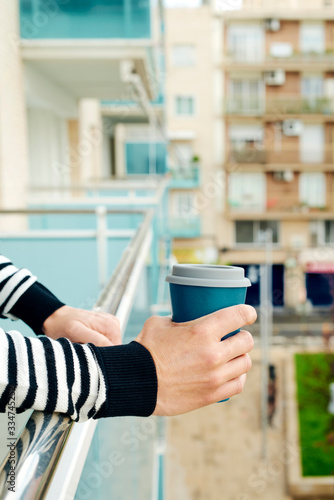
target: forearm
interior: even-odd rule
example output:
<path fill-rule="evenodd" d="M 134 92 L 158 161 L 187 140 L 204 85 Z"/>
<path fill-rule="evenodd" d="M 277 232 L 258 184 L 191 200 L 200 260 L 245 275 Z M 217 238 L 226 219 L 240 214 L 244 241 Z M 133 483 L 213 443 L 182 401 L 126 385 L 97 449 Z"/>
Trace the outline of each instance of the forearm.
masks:
<path fill-rule="evenodd" d="M 148 416 L 154 411 L 157 394 L 157 378 L 153 360 L 147 349 L 135 341 L 125 346 L 97 347 L 91 344 L 81 345 L 72 343 L 66 339 L 52 340 L 46 337 L 34 338 L 27 338 L 14 331 L 7 333 L 0 329 L 0 411 L 4 413 L 11 398 L 14 402 L 18 413 L 30 408 L 47 412 L 67 413 L 73 420 L 82 422 L 90 418 L 131 415 L 140 416 Z"/>
<path fill-rule="evenodd" d="M 55 297 L 51 292 L 38 282 L 36 276 L 33 276 L 31 272 L 26 269 L 19 269 L 14 266 L 8 258 L 0 255 L 0 316 L 15 319 L 21 319 L 26 323 L 38 334 L 42 333 L 41 329 L 44 322 L 53 312 L 63 306 L 64 304 Z"/>

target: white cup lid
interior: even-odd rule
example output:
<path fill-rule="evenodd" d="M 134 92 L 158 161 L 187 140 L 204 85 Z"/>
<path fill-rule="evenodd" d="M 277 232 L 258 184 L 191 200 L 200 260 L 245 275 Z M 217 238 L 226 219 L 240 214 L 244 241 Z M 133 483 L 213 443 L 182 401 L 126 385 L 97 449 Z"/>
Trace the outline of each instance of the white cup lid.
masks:
<path fill-rule="evenodd" d="M 171 274 L 166 277 L 166 281 L 173 284 L 195 286 L 232 288 L 247 287 L 251 286 L 250 280 L 244 276 L 244 269 L 240 267 L 219 265 L 177 264 L 173 266 L 172 274 Z"/>

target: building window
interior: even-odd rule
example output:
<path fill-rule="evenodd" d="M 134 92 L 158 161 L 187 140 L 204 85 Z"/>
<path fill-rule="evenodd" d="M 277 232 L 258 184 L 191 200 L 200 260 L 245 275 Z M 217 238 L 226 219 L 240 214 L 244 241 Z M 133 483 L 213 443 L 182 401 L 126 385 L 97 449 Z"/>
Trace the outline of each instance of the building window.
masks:
<path fill-rule="evenodd" d="M 255 79 L 233 79 L 230 81 L 229 92 L 229 96 L 227 100 L 228 111 L 231 113 L 256 114 L 262 113 L 263 109 L 265 91 L 262 80 L 253 78 Z"/>
<path fill-rule="evenodd" d="M 316 172 L 312 173 L 306 172 L 300 173 L 299 182 L 299 194 L 300 202 L 310 207 L 316 207 L 321 208 L 325 207 L 326 203 L 326 181 L 325 174 L 321 172 Z"/>
<path fill-rule="evenodd" d="M 195 211 L 196 203 L 196 198 L 194 193 L 184 193 L 186 192 L 178 193 L 173 193 L 171 201 L 171 213 L 173 217 L 178 218 L 183 218 L 187 219 L 192 218 L 196 215 Z"/>
<path fill-rule="evenodd" d="M 195 114 L 195 100 L 193 96 L 176 96 L 175 101 L 175 109 L 176 115 L 181 116 L 190 116 Z"/>
<path fill-rule="evenodd" d="M 170 162 L 174 168 L 180 167 L 182 169 L 188 168 L 191 166 L 194 154 L 193 146 L 192 143 L 180 142 L 171 142 Z"/>
<path fill-rule="evenodd" d="M 303 98 L 303 104 L 306 111 L 322 113 L 324 104 L 324 79 L 322 75 L 304 75 L 301 80 L 301 94 Z"/>
<path fill-rule="evenodd" d="M 190 45 L 175 45 L 172 47 L 171 56 L 173 66 L 181 67 L 194 66 L 196 63 L 196 57 L 195 46 L 188 44 Z"/>
<path fill-rule="evenodd" d="M 263 163 L 264 159 L 264 146 L 263 142 L 264 136 L 264 130 L 262 125 L 229 125 L 230 156 L 230 160 L 239 163 Z"/>
<path fill-rule="evenodd" d="M 279 244 L 279 221 L 263 221 L 259 220 L 255 221 L 245 221 L 241 220 L 235 222 L 235 241 L 237 245 L 259 245 L 264 244 L 265 240 L 265 235 L 267 230 L 271 230 L 272 234 L 272 244 Z"/>
<path fill-rule="evenodd" d="M 319 98 L 323 97 L 324 93 L 324 79 L 322 75 L 303 75 L 301 82 L 301 92 L 303 97 L 310 99 Z"/>
<path fill-rule="evenodd" d="M 228 50 L 229 54 L 234 60 L 241 61 L 247 61 L 251 62 L 258 61 L 262 61 L 264 57 L 264 31 L 261 25 L 244 24 L 236 25 L 238 24 L 229 26 L 228 35 Z"/>
<path fill-rule="evenodd" d="M 324 148 L 325 142 L 324 129 L 323 125 L 319 124 L 303 124 L 303 129 L 300 136 L 300 161 L 304 163 L 322 163 L 324 160 Z"/>
<path fill-rule="evenodd" d="M 264 173 L 232 173 L 229 177 L 229 186 L 228 198 L 230 209 L 234 211 L 264 211 L 266 206 L 266 177 Z"/>
<path fill-rule="evenodd" d="M 334 244 L 334 220 L 326 220 L 325 222 L 324 220 L 325 230 L 325 243 L 330 244 Z"/>
<path fill-rule="evenodd" d="M 318 22 L 306 22 L 300 24 L 300 44 L 301 52 L 310 54 L 315 53 L 317 54 L 325 52 L 325 34 L 324 23 Z"/>
<path fill-rule="evenodd" d="M 324 221 L 312 221 L 310 224 L 310 228 L 311 246 L 315 247 L 315 246 L 328 244 L 330 245 L 334 245 L 334 220 L 326 220 Z"/>

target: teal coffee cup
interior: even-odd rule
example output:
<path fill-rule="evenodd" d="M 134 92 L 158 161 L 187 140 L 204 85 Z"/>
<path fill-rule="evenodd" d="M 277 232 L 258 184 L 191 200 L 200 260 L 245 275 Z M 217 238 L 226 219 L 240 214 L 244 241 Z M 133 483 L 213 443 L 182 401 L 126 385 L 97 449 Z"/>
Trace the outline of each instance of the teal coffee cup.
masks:
<path fill-rule="evenodd" d="M 244 304 L 246 296 L 247 287 L 251 286 L 249 279 L 245 278 L 243 268 L 231 266 L 208 265 L 178 264 L 173 266 L 172 274 L 167 276 L 165 281 L 169 282 L 172 311 L 172 320 L 175 322 L 187 322 L 212 313 L 220 309 L 239 304 Z M 236 334 L 240 329 L 229 333 L 222 338 L 223 340 Z"/>

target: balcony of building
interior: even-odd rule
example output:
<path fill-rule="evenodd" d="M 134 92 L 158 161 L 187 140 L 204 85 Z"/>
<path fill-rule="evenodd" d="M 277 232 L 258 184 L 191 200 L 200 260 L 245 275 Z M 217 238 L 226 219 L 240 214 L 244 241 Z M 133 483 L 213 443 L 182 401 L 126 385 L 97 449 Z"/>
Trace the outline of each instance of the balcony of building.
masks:
<path fill-rule="evenodd" d="M 154 313 L 168 312 L 166 289 L 164 278 L 168 271 L 169 251 L 168 234 L 162 215 L 166 183 L 148 179 L 146 183 L 133 181 L 109 184 L 108 197 L 104 191 L 107 186 L 96 186 L 94 194 L 82 189 L 82 199 L 74 201 L 76 197 L 49 206 L 40 199 L 39 208 L 1 211 L 0 227 L 1 235 L 1 252 L 9 256 L 18 266 L 27 267 L 67 304 L 86 309 L 97 308 L 116 315 L 120 321 L 124 343 L 129 342 L 138 335 L 146 319 Z M 16 416 L 16 431 L 17 445 L 15 498 L 74 499 L 91 499 L 113 497 L 134 498 L 138 495 L 142 497 L 162 500 L 164 496 L 164 420 L 153 417 L 147 419 L 131 418 L 91 421 L 81 424 L 71 423 L 66 415 L 28 411 Z M 6 480 L 9 463 L 7 459 L 8 448 L 0 447 L 1 461 L 1 496 L 8 494 Z M 129 446 L 126 436 L 131 436 L 134 429 L 138 429 L 140 436 L 135 448 Z M 29 336 L 29 330 L 25 324 L 18 322 L 12 327 Z M 50 192 L 38 195 L 50 200 Z M 4 414 L 2 414 L 3 432 L 6 427 Z M 97 474 L 96 463 L 101 471 L 104 466 L 103 474 Z"/>
<path fill-rule="evenodd" d="M 82 2 L 71 0 L 64 2 L 48 2 L 44 3 L 20 0 L 20 20 L 21 40 L 13 40 L 21 46 L 28 82 L 41 78 L 54 82 L 74 99 L 83 98 L 88 96 L 104 100 L 114 100 L 119 99 L 127 101 L 134 92 L 145 92 L 150 100 L 158 99 L 157 75 L 159 75 L 157 49 L 162 32 L 161 4 L 149 1 L 126 0 L 108 2 L 101 0 L 86 0 Z"/>
<path fill-rule="evenodd" d="M 186 239 L 197 238 L 201 236 L 201 217 L 198 215 L 181 215 L 179 216 L 171 215 L 168 220 L 169 233 L 172 238 L 182 239 Z"/>
<path fill-rule="evenodd" d="M 321 2 L 317 0 L 284 0 L 278 3 L 273 0 L 245 0 L 241 8 L 234 8 L 228 5 L 225 7 L 217 9 L 217 15 L 226 16 L 226 10 L 228 10 L 228 16 L 229 20 L 247 21 L 252 20 L 266 20 L 271 19 L 298 20 L 302 19 L 307 20 L 331 20 L 333 17 L 334 5 L 332 0 L 325 0 Z"/>
<path fill-rule="evenodd" d="M 319 219 L 323 220 L 333 218 L 334 210 L 333 174 L 329 173 L 325 174 L 317 171 L 296 173 L 288 171 L 266 173 L 256 172 L 241 173 L 236 170 L 229 175 L 226 208 L 227 217 L 235 220 L 268 219 L 277 220 L 292 219 L 299 219 L 310 220 Z"/>
<path fill-rule="evenodd" d="M 188 165 L 183 165 L 170 169 L 170 183 L 169 185 L 170 189 L 195 189 L 199 187 L 201 183 L 201 169 L 198 163 L 192 163 Z"/>
<path fill-rule="evenodd" d="M 322 122 L 333 121 L 334 117 L 334 110 L 333 99 L 325 96 L 312 98 L 303 97 L 299 94 L 294 95 L 286 94 L 279 94 L 275 97 L 258 94 L 254 95 L 227 96 L 225 103 L 225 113 L 229 116 L 250 116 L 259 117 L 263 116 L 268 121 L 277 121 L 283 117 L 288 117 L 295 118 L 302 117 L 306 119 L 310 116 L 312 120 L 316 119 Z"/>
<path fill-rule="evenodd" d="M 321 52 L 296 52 L 291 50 L 291 55 L 285 56 L 275 56 L 270 53 L 264 54 L 253 52 L 249 53 L 249 51 L 241 52 L 229 52 L 225 54 L 223 62 L 224 68 L 229 71 L 239 70 L 243 71 L 273 71 L 277 70 L 294 71 L 305 71 L 309 70 L 318 72 L 332 71 L 334 60 L 334 49 L 330 47 Z M 289 44 L 282 44 L 283 45 L 291 45 Z"/>
<path fill-rule="evenodd" d="M 308 151 L 304 152 L 299 146 L 299 138 L 294 138 L 296 143 L 288 147 L 287 146 L 276 148 L 272 145 L 269 147 L 260 146 L 252 144 L 239 148 L 230 144 L 226 158 L 225 166 L 226 172 L 233 172 L 236 168 L 239 171 L 246 172 L 255 169 L 262 172 L 281 172 L 282 176 L 286 175 L 287 178 L 292 175 L 288 172 L 310 172 L 315 171 L 330 172 L 334 171 L 334 151 L 332 143 L 325 144 L 322 150 L 322 157 L 320 159 L 314 157 L 311 145 Z"/>

